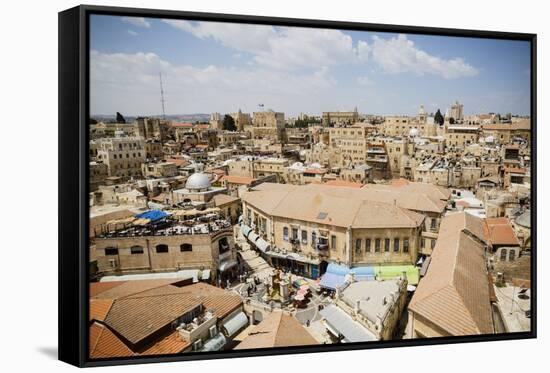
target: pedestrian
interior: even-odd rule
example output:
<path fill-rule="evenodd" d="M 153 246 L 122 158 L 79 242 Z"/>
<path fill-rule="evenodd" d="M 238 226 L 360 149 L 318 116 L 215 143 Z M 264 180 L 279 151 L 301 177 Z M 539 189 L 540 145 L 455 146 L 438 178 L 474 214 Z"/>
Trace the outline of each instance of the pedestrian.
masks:
<path fill-rule="evenodd" d="M 310 322 L 309 318 L 306 322 L 306 326 L 309 327 L 310 326 Z"/>

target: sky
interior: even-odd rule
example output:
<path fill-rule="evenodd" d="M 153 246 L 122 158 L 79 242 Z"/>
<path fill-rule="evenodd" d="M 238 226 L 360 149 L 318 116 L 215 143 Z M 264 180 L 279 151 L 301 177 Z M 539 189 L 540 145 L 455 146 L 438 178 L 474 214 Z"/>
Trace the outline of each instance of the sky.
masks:
<path fill-rule="evenodd" d="M 348 111 L 357 107 L 360 113 L 386 115 L 415 115 L 422 104 L 429 114 L 441 108 L 442 114 L 456 100 L 463 102 L 465 115 L 492 112 L 528 115 L 530 110 L 530 47 L 528 42 L 454 37 L 272 26 L 98 15 L 91 15 L 90 29 L 90 107 L 92 115 L 114 115 L 117 111 L 125 115 L 158 115 L 162 113 L 159 74 L 162 74 L 166 114 L 220 113 L 260 111 L 261 107 L 284 112 L 287 118 L 303 113 L 319 115 L 324 111 Z"/>

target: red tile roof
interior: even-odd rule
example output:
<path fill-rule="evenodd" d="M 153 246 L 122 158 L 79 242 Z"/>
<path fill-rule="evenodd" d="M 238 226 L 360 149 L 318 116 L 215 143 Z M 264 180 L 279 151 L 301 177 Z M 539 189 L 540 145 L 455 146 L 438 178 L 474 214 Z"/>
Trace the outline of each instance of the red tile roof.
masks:
<path fill-rule="evenodd" d="M 487 234 L 492 245 L 507 246 L 519 246 L 519 242 L 509 221 L 508 218 L 487 218 L 486 221 L 486 226 Z"/>
<path fill-rule="evenodd" d="M 220 178 L 220 181 L 225 181 L 232 184 L 237 184 L 248 185 L 252 183 L 255 179 L 250 177 L 242 176 L 229 175 L 225 175 Z"/>
<path fill-rule="evenodd" d="M 95 322 L 90 326 L 89 333 L 89 357 L 93 359 L 101 358 L 124 357 L 128 357 L 134 355 L 133 351 L 129 348 L 110 330 L 105 326 L 96 322 Z"/>

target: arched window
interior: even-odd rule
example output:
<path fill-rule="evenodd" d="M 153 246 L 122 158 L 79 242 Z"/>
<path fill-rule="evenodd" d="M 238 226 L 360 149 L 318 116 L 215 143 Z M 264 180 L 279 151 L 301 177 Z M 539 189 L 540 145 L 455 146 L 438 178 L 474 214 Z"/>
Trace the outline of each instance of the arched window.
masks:
<path fill-rule="evenodd" d="M 180 245 L 180 252 L 191 252 L 192 250 L 192 244 L 184 243 Z"/>
<path fill-rule="evenodd" d="M 514 261 L 515 259 L 515 255 L 516 253 L 514 249 L 510 249 L 509 251 L 509 255 L 508 260 L 510 261 Z"/>
<path fill-rule="evenodd" d="M 168 253 L 168 246 L 164 244 L 160 244 L 156 246 L 156 252 L 159 253 Z"/>
<path fill-rule="evenodd" d="M 135 246 L 131 247 L 131 254 L 143 254 L 144 252 L 144 251 L 143 247 L 139 246 Z"/>
<path fill-rule="evenodd" d="M 229 251 L 230 247 L 227 237 L 222 237 L 218 242 L 219 254 L 222 254 L 228 251 Z"/>
<path fill-rule="evenodd" d="M 284 227 L 283 230 L 283 239 L 287 241 L 288 241 L 289 237 L 289 229 L 288 227 Z"/>

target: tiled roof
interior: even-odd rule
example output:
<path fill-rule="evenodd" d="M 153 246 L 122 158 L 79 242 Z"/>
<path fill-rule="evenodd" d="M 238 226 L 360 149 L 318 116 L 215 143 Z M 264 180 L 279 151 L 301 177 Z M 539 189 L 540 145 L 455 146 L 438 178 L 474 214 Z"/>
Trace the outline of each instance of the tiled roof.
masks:
<path fill-rule="evenodd" d="M 484 255 L 484 248 L 477 235 L 483 235 L 483 220 L 463 212 L 446 216 L 442 221 L 438 239 L 431 258 L 431 262 L 426 275 L 420 282 L 409 305 L 409 310 L 429 320 L 450 335 L 468 335 L 493 333 L 492 312 L 490 301 L 489 285 Z"/>
<path fill-rule="evenodd" d="M 240 306 L 242 302 L 241 298 L 237 295 L 207 284 L 200 283 L 184 286 L 173 286 L 174 280 L 166 280 L 152 280 L 126 281 L 123 285 L 101 293 L 99 297 L 91 300 L 91 309 L 93 302 L 94 315 L 104 320 L 104 323 L 123 337 L 130 343 L 135 345 L 147 337 L 165 327 L 184 314 L 201 305 L 206 309 L 212 309 L 218 318 L 223 318 Z M 112 301 L 110 306 L 107 310 L 108 301 Z"/>
<path fill-rule="evenodd" d="M 102 293 L 121 285 L 124 284 L 124 281 L 120 281 L 118 282 L 96 282 L 90 283 L 89 287 L 90 297 L 91 298 L 95 297 Z"/>
<path fill-rule="evenodd" d="M 225 175 L 220 178 L 220 181 L 227 181 L 228 183 L 237 184 L 249 185 L 251 183 L 255 180 L 254 178 L 242 176 L 229 175 Z"/>
<path fill-rule="evenodd" d="M 93 359 L 101 358 L 122 357 L 128 357 L 134 355 L 131 349 L 126 346 L 117 336 L 106 327 L 96 322 L 95 322 L 90 326 L 89 333 L 89 357 Z"/>
<path fill-rule="evenodd" d="M 253 206 L 270 215 L 336 226 L 358 228 L 417 227 L 422 223 L 424 216 L 400 207 L 383 200 L 379 201 L 371 195 L 378 191 L 341 187 L 327 187 L 323 185 L 288 186 L 279 184 L 277 187 L 267 186 L 263 183 L 251 192 L 244 193 L 242 199 Z"/>
<path fill-rule="evenodd" d="M 235 347 L 236 350 L 259 348 L 316 345 L 318 343 L 300 323 L 296 319 L 291 316 L 287 315 L 280 311 L 275 311 L 269 315 L 259 324 L 252 329 L 250 333 L 240 344 Z"/>
<path fill-rule="evenodd" d="M 89 320 L 103 321 L 107 315 L 113 303 L 113 300 L 107 299 L 91 299 L 89 305 Z"/>
<path fill-rule="evenodd" d="M 508 218 L 488 218 L 486 221 L 487 227 L 486 229 L 489 240 L 492 245 L 500 245 L 519 246 L 519 242 L 510 223 Z"/>
<path fill-rule="evenodd" d="M 149 346 L 145 350 L 140 351 L 140 355 L 148 355 L 171 354 L 179 353 L 181 352 L 190 346 L 189 342 L 181 338 L 178 331 L 174 331 L 169 334 L 155 343 Z"/>

